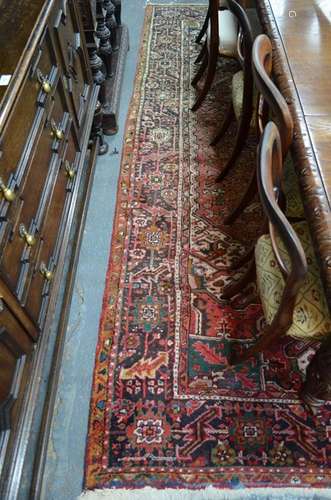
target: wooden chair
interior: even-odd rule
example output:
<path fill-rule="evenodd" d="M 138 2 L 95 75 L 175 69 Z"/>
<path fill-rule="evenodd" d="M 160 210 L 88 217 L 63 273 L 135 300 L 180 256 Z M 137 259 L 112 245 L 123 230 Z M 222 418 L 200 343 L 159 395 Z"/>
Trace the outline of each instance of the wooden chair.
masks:
<path fill-rule="evenodd" d="M 284 98 L 271 78 L 272 70 L 272 47 L 270 39 L 265 34 L 259 34 L 254 41 L 252 51 L 252 70 L 255 86 L 258 92 L 258 98 L 256 106 L 256 118 L 254 124 L 258 137 L 260 137 L 267 122 L 270 116 L 277 123 L 279 127 L 281 138 L 283 159 L 287 157 L 288 152 L 293 136 L 293 121 L 287 104 Z M 293 217 L 304 218 L 303 209 L 298 190 L 296 186 L 295 177 L 293 166 L 288 163 L 286 168 L 288 180 L 285 191 L 288 195 L 288 200 L 291 200 L 291 207 L 296 205 L 296 210 L 292 209 Z M 239 203 L 224 221 L 227 224 L 232 224 L 253 198 L 257 192 L 256 181 L 256 172 L 254 168 L 250 181 L 243 196 Z M 235 147 L 232 155 L 229 161 L 219 176 L 217 181 L 223 180 L 234 164 L 244 145 L 240 144 Z M 233 102 L 237 102 L 237 107 L 239 107 L 240 99 L 242 99 L 242 91 L 240 88 L 236 95 L 233 91 Z M 295 196 L 291 196 L 294 192 Z"/>
<path fill-rule="evenodd" d="M 331 335 L 331 320 L 323 290 L 308 228 L 306 222 L 302 222 L 291 225 L 279 205 L 280 196 L 282 192 L 283 160 L 281 136 L 277 127 L 274 122 L 268 122 L 264 129 L 259 150 L 257 170 L 257 180 L 259 193 L 264 212 L 268 221 L 269 232 L 258 239 L 255 249 L 255 257 L 257 284 L 267 324 L 255 344 L 241 352 L 233 351 L 229 359 L 230 364 L 242 363 L 252 356 L 271 347 L 285 335 L 304 340 L 316 339 L 321 340 Z"/>
<path fill-rule="evenodd" d="M 217 61 L 219 56 L 234 58 L 238 58 L 238 24 L 236 19 L 230 10 L 223 8 L 219 9 L 219 0 L 209 0 L 208 14 L 205 23 L 205 29 L 207 33 L 206 40 L 198 57 L 196 62 L 202 61 L 200 67 L 192 81 L 192 85 L 196 87 L 206 70 L 206 76 L 202 88 L 199 93 L 195 103 L 191 109 L 195 111 L 200 107 L 210 89 L 214 79 L 216 71 Z"/>
<path fill-rule="evenodd" d="M 232 153 L 222 173 L 217 180 L 220 181 L 233 165 L 244 147 L 247 139 L 252 121 L 253 111 L 253 88 L 252 61 L 251 57 L 253 42 L 253 35 L 251 25 L 245 10 L 241 7 L 239 3 L 233 0 L 228 0 L 228 8 L 238 20 L 240 35 L 240 41 L 238 48 L 239 60 L 243 69 L 234 74 L 232 81 L 232 99 L 227 113 L 223 123 L 216 137 L 211 143 L 211 145 L 216 145 L 226 132 L 235 117 L 238 123 L 237 132 Z"/>

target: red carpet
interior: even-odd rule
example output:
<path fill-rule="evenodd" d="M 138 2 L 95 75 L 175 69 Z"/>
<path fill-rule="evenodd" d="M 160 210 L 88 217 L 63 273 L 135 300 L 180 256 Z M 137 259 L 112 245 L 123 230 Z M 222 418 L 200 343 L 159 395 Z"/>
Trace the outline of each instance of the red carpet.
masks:
<path fill-rule="evenodd" d="M 226 488 L 266 486 L 330 486 L 330 413 L 326 408 L 319 418 L 312 417 L 300 402 L 298 395 L 307 362 L 313 352 L 313 346 L 290 340 L 285 341 L 279 348 L 235 368 L 228 367 L 227 354 L 232 343 L 250 344 L 259 333 L 264 322 L 260 303 L 243 307 L 240 298 L 232 306 L 221 300 L 222 287 L 233 277 L 228 265 L 247 249 L 261 227 L 261 213 L 258 203 L 253 204 L 231 228 L 224 226 L 223 220 L 240 197 L 255 163 L 255 142 L 253 138 L 232 174 L 218 186 L 214 181 L 232 150 L 234 129 L 221 143 L 217 151 L 208 145 L 220 124 L 230 98 L 231 75 L 236 69 L 236 63 L 228 61 L 220 64 L 215 90 L 196 114 L 189 110 L 196 96 L 190 81 L 196 69 L 193 62 L 199 52 L 194 40 L 206 11 L 200 7 L 150 7 L 146 8 L 146 20 L 140 60 L 127 126 L 118 193 L 117 208 L 96 358 L 86 459 L 86 488 L 114 487 L 129 488 L 146 486 L 198 488 L 209 484 Z"/>

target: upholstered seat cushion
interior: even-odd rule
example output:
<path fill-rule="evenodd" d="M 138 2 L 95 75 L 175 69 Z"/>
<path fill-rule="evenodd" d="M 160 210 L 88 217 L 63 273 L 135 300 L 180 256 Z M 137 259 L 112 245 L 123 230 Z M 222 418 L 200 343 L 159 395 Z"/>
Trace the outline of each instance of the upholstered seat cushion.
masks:
<path fill-rule="evenodd" d="M 233 13 L 228 10 L 221 10 L 218 12 L 219 34 L 219 51 L 220 55 L 231 57 L 237 57 L 238 22 L 236 18 Z M 210 23 L 207 31 L 207 35 L 208 41 L 210 38 Z"/>
<path fill-rule="evenodd" d="M 284 164 L 284 193 L 286 197 L 286 216 L 289 218 L 299 218 L 304 219 L 305 217 L 304 210 L 299 188 L 298 180 L 290 153 L 288 153 Z"/>
<path fill-rule="evenodd" d="M 315 258 L 307 224 L 304 221 L 293 225 L 305 251 L 308 265 L 308 271 L 297 297 L 293 317 L 293 323 L 286 335 L 301 339 L 319 339 L 331 334 L 331 320 L 321 282 L 317 263 Z M 284 288 L 285 282 L 278 265 L 271 245 L 271 241 L 269 235 L 265 235 L 258 239 L 255 250 L 255 254 L 257 275 L 257 283 L 264 312 L 267 323 L 270 324 L 279 308 L 280 302 Z M 289 265 L 289 258 L 284 246 L 279 239 L 279 249 L 282 257 Z"/>

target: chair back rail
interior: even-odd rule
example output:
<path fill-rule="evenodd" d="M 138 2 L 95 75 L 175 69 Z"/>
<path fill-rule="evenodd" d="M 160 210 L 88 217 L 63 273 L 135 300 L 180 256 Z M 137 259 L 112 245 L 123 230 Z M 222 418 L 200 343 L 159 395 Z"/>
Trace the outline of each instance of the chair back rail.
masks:
<path fill-rule="evenodd" d="M 258 114 L 257 121 L 259 132 L 261 135 L 268 119 L 270 109 L 274 118 L 271 118 L 276 121 L 279 128 L 282 148 L 282 157 L 285 158 L 293 138 L 293 121 L 287 104 L 284 98 L 271 78 L 272 70 L 272 45 L 268 36 L 264 34 L 260 34 L 256 38 L 253 45 L 252 56 L 252 65 L 255 84 L 260 94 L 259 103 L 257 109 Z"/>
<path fill-rule="evenodd" d="M 294 303 L 296 295 L 307 272 L 307 263 L 304 251 L 301 243 L 297 235 L 281 209 L 279 205 L 279 195 L 281 191 L 283 157 L 282 153 L 281 138 L 278 128 L 274 122 L 270 121 L 265 127 L 261 139 L 258 156 L 257 171 L 257 180 L 259 193 L 262 206 L 265 214 L 268 219 L 271 242 L 274 253 L 279 266 L 284 276 L 286 284 L 283 294 L 282 301 L 289 301 Z M 282 257 L 277 242 L 276 235 L 281 239 L 289 257 L 290 263 L 289 267 Z"/>

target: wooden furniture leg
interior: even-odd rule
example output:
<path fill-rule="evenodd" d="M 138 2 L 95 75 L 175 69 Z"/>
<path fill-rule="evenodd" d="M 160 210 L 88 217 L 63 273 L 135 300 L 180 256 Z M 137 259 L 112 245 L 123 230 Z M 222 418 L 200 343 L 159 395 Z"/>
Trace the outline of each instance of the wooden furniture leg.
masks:
<path fill-rule="evenodd" d="M 301 392 L 301 396 L 305 404 L 310 408 L 313 413 L 317 413 L 319 408 L 327 401 L 331 401 L 331 335 L 322 342 L 319 348 L 312 359 L 307 369 L 306 377 L 306 381 Z"/>
<path fill-rule="evenodd" d="M 255 260 L 253 259 L 250 263 L 248 269 L 240 279 L 232 282 L 227 285 L 224 289 L 222 293 L 221 298 L 226 300 L 230 299 L 242 291 L 247 285 L 249 283 L 255 280 L 256 272 Z"/>
<path fill-rule="evenodd" d="M 198 56 L 194 62 L 194 64 L 196 64 L 200 63 L 205 55 L 206 55 L 207 51 L 207 44 L 205 43 L 202 47 L 200 51 Z"/>
<path fill-rule="evenodd" d="M 97 0 L 96 5 L 97 19 L 97 23 L 96 34 L 100 41 L 99 53 L 104 63 L 106 72 L 106 78 L 111 78 L 113 73 L 112 72 L 112 49 L 110 39 L 111 34 L 106 24 L 103 6 L 103 0 Z"/>
<path fill-rule="evenodd" d="M 208 65 L 208 51 L 206 50 L 203 57 L 201 64 L 196 74 L 192 80 L 191 85 L 195 87 L 197 85 L 201 78 L 204 72 Z"/>
<path fill-rule="evenodd" d="M 217 56 L 211 54 L 210 52 L 208 59 L 208 65 L 206 78 L 204 82 L 203 86 L 197 99 L 195 103 L 191 109 L 192 111 L 196 111 L 201 105 L 210 89 L 213 82 L 216 70 L 217 60 Z"/>
<path fill-rule="evenodd" d="M 289 324 L 280 326 L 280 322 L 278 318 L 273 321 L 271 325 L 267 325 L 263 330 L 260 337 L 254 345 L 240 352 L 237 350 L 232 350 L 231 354 L 229 355 L 228 360 L 229 364 L 232 365 L 239 364 L 244 362 L 251 357 L 259 353 L 268 349 L 273 344 L 285 335 L 290 325 Z"/>
<path fill-rule="evenodd" d="M 209 8 L 208 8 L 206 17 L 202 27 L 195 41 L 197 42 L 195 43 L 200 43 L 207 30 L 210 16 L 210 12 Z"/>
<path fill-rule="evenodd" d="M 256 171 L 254 170 L 253 174 L 251 178 L 248 186 L 240 202 L 230 214 L 223 220 L 226 225 L 232 224 L 237 218 L 244 210 L 249 204 L 254 197 L 257 191 Z"/>
<path fill-rule="evenodd" d="M 255 242 L 239 259 L 232 263 L 229 267 L 232 270 L 237 270 L 241 268 L 246 264 L 252 259 L 254 258 L 254 256 Z"/>
<path fill-rule="evenodd" d="M 250 128 L 250 124 L 252 115 L 252 111 L 251 109 L 247 111 L 243 108 L 242 114 L 237 133 L 235 141 L 235 145 L 230 158 L 222 171 L 217 178 L 216 182 L 221 182 L 234 165 L 238 157 L 242 151 L 246 143 Z M 217 139 L 220 134 L 219 132 Z"/>
<path fill-rule="evenodd" d="M 232 102 L 231 102 L 227 111 L 226 116 L 220 129 L 218 133 L 211 143 L 210 144 L 211 146 L 215 146 L 220 140 L 226 132 L 234 119 L 235 116 Z"/>

